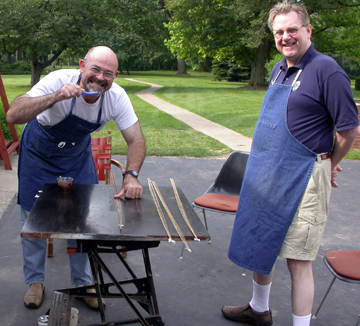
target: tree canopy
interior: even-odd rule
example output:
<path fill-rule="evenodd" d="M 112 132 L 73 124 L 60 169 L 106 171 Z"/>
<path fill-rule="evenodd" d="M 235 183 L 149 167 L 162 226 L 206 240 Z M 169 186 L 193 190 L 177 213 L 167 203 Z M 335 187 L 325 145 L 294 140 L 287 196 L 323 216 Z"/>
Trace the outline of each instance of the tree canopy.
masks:
<path fill-rule="evenodd" d="M 157 0 L 150 0 L 135 1 L 127 0 L 20 0 L 16 1 L 10 0 L 2 0 L 0 4 L 0 50 L 5 53 L 12 54 L 19 50 L 23 51 L 30 60 L 32 71 L 31 86 L 39 80 L 42 70 L 56 60 L 65 50 L 75 55 L 85 55 L 88 49 L 97 45 L 106 45 L 112 48 L 119 58 L 120 63 L 125 66 L 135 57 L 143 56 L 148 60 L 155 60 L 160 56 L 168 53 L 163 41 L 167 34 L 167 30 L 163 26 L 166 17 Z"/>
<path fill-rule="evenodd" d="M 127 71 L 136 64 L 138 69 L 163 68 L 166 62 L 175 62 L 174 59 L 197 58 L 215 59 L 219 61 L 227 60 L 237 64 L 250 67 L 251 74 L 249 84 L 253 86 L 261 86 L 266 84 L 267 64 L 277 53 L 271 31 L 267 27 L 268 12 L 278 0 L 259 1 L 235 0 L 16 0 L 1 0 L 0 5 L 0 52 L 7 54 L 9 58 L 17 51 L 21 51 L 31 63 L 32 71 L 31 86 L 39 80 L 42 71 L 64 53 L 77 57 L 84 55 L 91 46 L 106 45 L 112 48 L 119 58 L 120 71 Z M 349 60 L 360 63 L 359 50 L 360 0 L 298 0 L 305 4 L 310 14 L 313 28 L 313 40 L 317 50 L 331 55 L 338 60 Z"/>
<path fill-rule="evenodd" d="M 165 41 L 171 52 L 187 55 L 211 56 L 220 60 L 228 58 L 239 64 L 247 63 L 251 68 L 251 75 L 249 84 L 253 86 L 260 86 L 265 85 L 266 70 L 265 64 L 276 52 L 272 34 L 267 26 L 268 12 L 278 1 L 273 0 L 265 1 L 257 0 L 253 1 L 241 0 L 167 0 L 166 4 L 167 8 L 172 14 L 173 19 L 166 25 L 169 30 L 170 38 Z M 318 50 L 330 53 L 345 53 L 356 58 L 356 53 L 359 53 L 359 42 L 348 48 L 354 38 L 359 39 L 359 12 L 360 0 L 304 0 L 303 3 L 307 6 L 314 28 L 314 38 Z"/>

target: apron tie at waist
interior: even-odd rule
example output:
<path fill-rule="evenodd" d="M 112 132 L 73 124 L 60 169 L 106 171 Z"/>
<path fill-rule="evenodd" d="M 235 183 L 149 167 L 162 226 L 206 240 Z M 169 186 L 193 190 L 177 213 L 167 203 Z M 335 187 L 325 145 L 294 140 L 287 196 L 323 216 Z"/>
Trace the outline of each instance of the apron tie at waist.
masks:
<path fill-rule="evenodd" d="M 321 161 L 323 160 L 330 159 L 330 153 L 327 153 L 323 154 L 319 154 L 317 158 L 317 161 Z"/>

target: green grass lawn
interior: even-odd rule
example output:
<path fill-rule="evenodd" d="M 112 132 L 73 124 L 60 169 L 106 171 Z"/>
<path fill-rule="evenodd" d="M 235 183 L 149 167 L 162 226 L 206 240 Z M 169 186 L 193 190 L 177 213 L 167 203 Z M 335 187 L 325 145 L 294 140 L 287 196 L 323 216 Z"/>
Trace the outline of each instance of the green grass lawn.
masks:
<path fill-rule="evenodd" d="M 129 75 L 120 75 L 115 81 L 127 91 L 140 121 L 147 143 L 147 155 L 152 156 L 212 157 L 228 155 L 232 150 L 219 142 L 194 130 L 182 122 L 144 102 L 137 97 L 135 93 L 150 86 L 126 80 L 123 78 L 129 78 L 165 86 L 154 94 L 164 100 L 227 127 L 248 137 L 252 137 L 263 99 L 266 90 L 248 90 L 245 83 L 231 83 L 224 81 L 211 81 L 211 74 L 191 72 L 189 76 L 176 76 L 176 72 L 162 72 L 152 71 L 150 72 L 133 72 Z M 17 96 L 26 92 L 29 88 L 30 76 L 2 76 L 9 102 Z M 126 154 L 126 145 L 114 123 L 110 121 L 99 134 L 103 135 L 107 134 L 107 130 L 111 127 L 113 136 L 113 153 L 122 155 Z M 351 150 L 346 159 L 360 159 L 360 151 Z M 354 100 L 360 100 L 360 91 L 354 91 Z M 18 133 L 21 134 L 22 126 L 17 126 Z"/>
<path fill-rule="evenodd" d="M 211 80 L 212 74 L 191 72 L 191 77 L 177 77 L 174 72 L 133 72 L 130 77 L 142 81 L 163 85 L 164 87 L 156 92 L 155 95 L 168 102 L 190 111 L 207 119 L 227 127 L 248 137 L 252 137 L 254 130 L 260 111 L 265 90 L 249 90 L 245 89 L 246 83 L 231 83 L 224 81 L 220 82 Z"/>

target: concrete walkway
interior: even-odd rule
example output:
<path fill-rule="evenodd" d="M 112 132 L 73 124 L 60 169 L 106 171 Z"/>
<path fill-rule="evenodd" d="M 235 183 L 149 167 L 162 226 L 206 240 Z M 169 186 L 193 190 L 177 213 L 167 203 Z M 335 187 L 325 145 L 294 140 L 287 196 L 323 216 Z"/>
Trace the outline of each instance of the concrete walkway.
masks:
<path fill-rule="evenodd" d="M 0 221 L 2 216 L 14 199 L 17 193 L 18 187 L 17 169 L 18 165 L 18 156 L 15 152 L 10 155 L 10 159 L 12 167 L 12 170 L 5 170 L 5 168 L 2 160 L 0 160 Z"/>
<path fill-rule="evenodd" d="M 166 113 L 185 123 L 194 129 L 203 133 L 208 136 L 217 140 L 234 150 L 237 150 L 250 152 L 252 141 L 252 139 L 246 137 L 236 132 L 188 111 L 177 106 L 171 104 L 153 95 L 155 91 L 163 87 L 164 86 L 139 81 L 129 78 L 123 78 L 126 80 L 150 85 L 151 87 L 136 93 L 138 97 Z"/>

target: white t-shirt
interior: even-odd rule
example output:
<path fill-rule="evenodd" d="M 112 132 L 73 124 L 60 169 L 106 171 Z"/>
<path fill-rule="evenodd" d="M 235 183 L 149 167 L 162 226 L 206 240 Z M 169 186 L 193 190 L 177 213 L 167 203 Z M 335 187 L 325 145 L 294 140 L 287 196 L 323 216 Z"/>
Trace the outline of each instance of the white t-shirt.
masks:
<path fill-rule="evenodd" d="M 102 129 L 107 121 L 114 120 L 120 130 L 124 130 L 135 124 L 138 120 L 130 100 L 124 89 L 114 82 L 109 90 L 104 93 L 104 98 L 103 102 L 101 118 L 100 118 L 102 126 L 95 131 L 98 131 Z M 77 83 L 80 74 L 80 70 L 70 69 L 63 69 L 52 72 L 41 79 L 27 94 L 32 97 L 37 97 L 47 95 L 56 92 L 63 86 L 68 83 Z M 48 109 L 39 114 L 37 117 L 38 122 L 44 126 L 52 126 L 63 120 L 70 112 L 72 99 L 58 102 Z M 101 96 L 95 103 L 91 104 L 86 103 L 82 96 L 76 98 L 72 113 L 81 118 L 90 122 L 96 122 L 100 108 Z"/>

